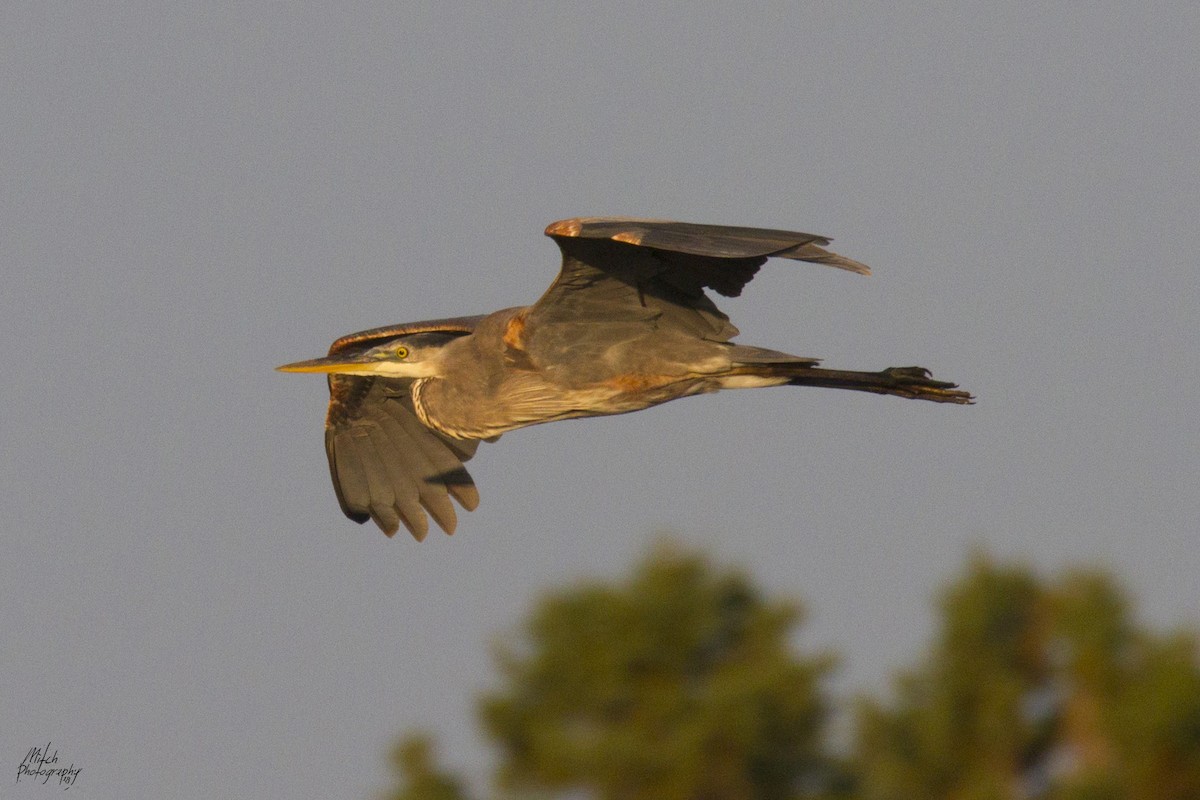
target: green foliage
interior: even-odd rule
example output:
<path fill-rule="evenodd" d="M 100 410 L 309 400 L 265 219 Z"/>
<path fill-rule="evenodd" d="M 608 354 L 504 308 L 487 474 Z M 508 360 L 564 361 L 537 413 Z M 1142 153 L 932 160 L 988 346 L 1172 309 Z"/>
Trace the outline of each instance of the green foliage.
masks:
<path fill-rule="evenodd" d="M 1180 800 L 1200 798 L 1200 670 L 1195 643 L 1190 637 L 1157 638 L 1134 628 L 1125 599 L 1108 576 L 1077 571 L 1052 584 L 1038 580 L 1030 570 L 975 558 L 966 576 L 943 596 L 941 633 L 923 667 L 898 679 L 891 704 L 865 700 L 860 704 L 856 760 L 861 776 L 861 796 L 867 800 L 914 798 L 966 799 L 1040 797 L 1053 800 Z"/>
<path fill-rule="evenodd" d="M 1144 638 L 1128 669 L 1133 674 L 1114 712 L 1114 746 L 1124 755 L 1121 776 L 1132 800 L 1193 800 L 1200 797 L 1200 670 L 1196 663 L 1197 643 L 1192 635 L 1179 634 L 1161 639 Z"/>
<path fill-rule="evenodd" d="M 561 592 L 544 600 L 528 623 L 523 640 L 498 655 L 505 685 L 482 702 L 484 726 L 503 752 L 502 780 L 509 786 L 555 789 L 588 788 L 599 798 L 670 800 L 674 798 L 793 798 L 799 785 L 818 786 L 827 782 L 831 765 L 823 752 L 820 736 L 827 709 L 818 687 L 829 661 L 797 659 L 788 646 L 788 636 L 800 617 L 795 604 L 767 602 L 742 574 L 717 570 L 701 557 L 662 548 L 623 585 L 593 585 Z"/>
<path fill-rule="evenodd" d="M 864 699 L 858 704 L 853 751 L 839 762 L 832 757 L 826 723 L 830 708 L 821 685 L 832 664 L 828 657 L 798 657 L 788 644 L 802 616 L 797 604 L 765 598 L 743 574 L 716 567 L 700 556 L 664 546 L 650 555 L 625 582 L 580 585 L 545 596 L 514 638 L 498 651 L 499 683 L 479 704 L 483 726 L 499 753 L 498 778 L 505 797 L 646 800 L 832 800 L 1200 800 L 1200 653 L 1191 634 L 1158 635 L 1135 624 L 1127 599 L 1109 574 L 1076 570 L 1048 581 L 1028 569 L 978 556 L 939 599 L 939 632 L 920 666 L 898 676 L 889 700 Z M 461 785 L 434 765 L 427 738 L 409 736 L 395 752 L 402 783 L 390 800 L 463 800 Z"/>
<path fill-rule="evenodd" d="M 393 751 L 392 761 L 399 774 L 401 783 L 399 788 L 387 796 L 388 800 L 464 800 L 465 795 L 458 780 L 441 771 L 435 765 L 432 753 L 432 741 L 427 737 L 419 734 L 404 736 Z"/>

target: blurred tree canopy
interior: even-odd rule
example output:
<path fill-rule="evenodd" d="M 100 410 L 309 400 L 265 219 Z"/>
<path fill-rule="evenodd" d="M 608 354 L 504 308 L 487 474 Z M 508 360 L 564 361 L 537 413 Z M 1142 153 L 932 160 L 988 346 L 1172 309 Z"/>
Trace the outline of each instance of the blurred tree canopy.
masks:
<path fill-rule="evenodd" d="M 434 762 L 432 741 L 427 736 L 420 734 L 411 734 L 403 737 L 394 749 L 392 755 L 392 763 L 400 775 L 401 786 L 386 796 L 388 800 L 461 800 L 465 797 L 461 782 L 451 775 L 440 770 Z"/>
<path fill-rule="evenodd" d="M 1000 566 L 976 556 L 965 575 L 941 596 L 941 631 L 922 667 L 898 678 L 891 703 L 867 700 L 860 703 L 855 764 L 861 778 L 859 796 L 867 800 L 888 800 L 919 797 L 970 800 L 1045 798 L 1052 800 L 1197 800 L 1200 796 L 1200 669 L 1195 638 L 1184 634 L 1161 636 L 1138 628 L 1131 619 L 1128 602 L 1111 578 L 1098 572 L 1073 571 L 1053 582 L 1040 581 L 1027 568 Z"/>
<path fill-rule="evenodd" d="M 716 569 L 702 558 L 663 548 L 638 568 L 626 584 L 585 586 L 547 597 L 530 618 L 522 641 L 498 654 L 504 686 L 482 700 L 483 728 L 500 748 L 503 761 L 501 776 L 504 785 L 551 789 L 590 788 L 598 797 L 628 800 L 668 800 L 688 798 L 790 798 L 799 784 L 822 785 L 831 769 L 820 737 L 827 712 L 818 684 L 830 665 L 827 658 L 800 659 L 789 648 L 789 634 L 800 619 L 796 604 L 767 601 L 742 574 Z"/>
<path fill-rule="evenodd" d="M 833 706 L 822 685 L 833 664 L 830 655 L 797 656 L 790 644 L 801 614 L 795 602 L 767 599 L 741 572 L 716 567 L 703 556 L 665 545 L 654 551 L 624 582 L 581 585 L 544 596 L 514 639 L 496 652 L 500 683 L 479 702 L 481 723 L 500 755 L 496 778 L 504 797 L 693 800 L 816 798 L 854 800 L 1018 800 L 1200 800 L 1200 658 L 1191 634 L 1159 635 L 1136 626 L 1127 600 L 1109 575 L 1078 570 L 1047 581 L 1028 569 L 977 556 L 940 598 L 938 633 L 918 667 L 898 675 L 888 699 L 862 698 L 855 708 L 853 744 L 836 747 L 827 725 Z M 434 765 L 426 737 L 404 738 L 394 757 L 400 780 L 391 800 L 463 800 L 462 784 Z"/>

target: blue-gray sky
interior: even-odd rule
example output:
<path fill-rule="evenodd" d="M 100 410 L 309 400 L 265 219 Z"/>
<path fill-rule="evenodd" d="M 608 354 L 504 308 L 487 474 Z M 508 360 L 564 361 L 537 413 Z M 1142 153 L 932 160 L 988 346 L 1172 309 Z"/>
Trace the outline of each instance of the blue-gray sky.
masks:
<path fill-rule="evenodd" d="M 1052 571 L 1077 562 L 1113 568 L 1138 600 L 1143 620 L 1164 626 L 1200 619 L 1200 424 L 1194 411 L 1200 368 L 1196 275 L 1200 221 L 1200 8 L 1193 3 L 794 3 L 434 4 L 52 3 L 8 3 L 0 14 L 0 260 L 3 264 L 0 460 L 0 775 L 13 774 L 28 748 L 49 740 L 83 771 L 71 797 L 356 797 L 388 785 L 384 756 L 397 733 L 419 725 L 438 733 L 446 760 L 485 776 L 489 754 L 475 731 L 472 698 L 492 677 L 488 643 L 511 630 L 541 591 L 583 575 L 619 575 L 662 529 L 747 569 L 770 590 L 801 597 L 810 613 L 799 644 L 841 651 L 838 692 L 877 688 L 918 654 L 932 627 L 930 597 L 976 546 Z M 274 365 L 322 354 L 333 337 L 365 327 L 532 303 L 557 272 L 558 251 L 540 232 L 553 219 L 597 213 L 799 229 L 834 236 L 836 250 L 876 268 L 871 279 L 789 262 L 769 265 L 740 298 L 723 302 L 746 342 L 824 358 L 829 366 L 866 369 L 919 363 L 977 393 L 969 409 L 811 389 L 731 392 L 629 415 L 521 430 L 483 447 L 471 466 L 484 500 L 453 538 L 392 539 L 342 518 L 329 485 L 322 442 L 323 380 L 272 372 Z"/>

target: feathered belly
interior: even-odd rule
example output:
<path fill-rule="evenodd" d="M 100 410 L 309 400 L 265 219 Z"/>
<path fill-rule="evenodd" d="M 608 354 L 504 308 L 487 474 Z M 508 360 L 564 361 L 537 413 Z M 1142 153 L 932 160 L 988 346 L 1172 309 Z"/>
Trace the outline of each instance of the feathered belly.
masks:
<path fill-rule="evenodd" d="M 532 375 L 522 375 L 505 381 L 493 389 L 483 386 L 457 386 L 455 382 L 434 378 L 420 379 L 414 382 L 412 391 L 415 410 L 424 424 L 448 436 L 464 439 L 488 439 L 521 427 L 572 418 L 630 413 L 685 396 L 715 391 L 722 388 L 719 379 L 695 376 L 684 377 L 628 373 L 580 387 L 560 387 Z"/>

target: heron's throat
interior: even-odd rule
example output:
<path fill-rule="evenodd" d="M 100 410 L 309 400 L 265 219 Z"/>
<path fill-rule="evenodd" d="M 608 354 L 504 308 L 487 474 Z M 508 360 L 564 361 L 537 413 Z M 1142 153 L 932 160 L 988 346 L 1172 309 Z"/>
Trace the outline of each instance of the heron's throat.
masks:
<path fill-rule="evenodd" d="M 414 381 L 411 387 L 411 397 L 416 415 L 424 425 L 445 436 L 456 439 L 493 440 L 503 433 L 523 425 L 519 424 L 493 424 L 485 417 L 477 418 L 460 413 L 463 409 L 461 399 L 457 402 L 445 394 L 446 382 L 438 379 L 421 378 Z"/>
<path fill-rule="evenodd" d="M 471 432 L 458 430 L 441 424 L 441 421 L 430 415 L 428 406 L 425 401 L 426 388 L 430 380 L 429 378 L 421 378 L 413 382 L 411 389 L 411 395 L 415 412 L 422 423 L 432 429 L 453 438 L 485 438 L 481 436 L 472 436 Z"/>

